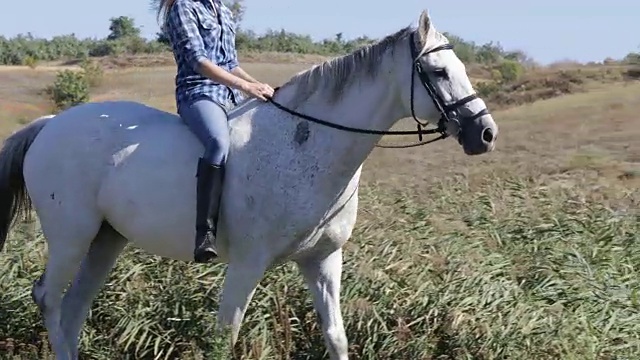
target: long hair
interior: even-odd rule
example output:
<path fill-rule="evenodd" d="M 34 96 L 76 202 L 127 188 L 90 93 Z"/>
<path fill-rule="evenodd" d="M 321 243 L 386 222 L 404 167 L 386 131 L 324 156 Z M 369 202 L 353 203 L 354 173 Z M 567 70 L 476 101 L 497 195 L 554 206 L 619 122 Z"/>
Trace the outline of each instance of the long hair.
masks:
<path fill-rule="evenodd" d="M 162 19 L 162 23 L 161 21 L 160 27 L 163 32 L 166 31 L 166 25 L 169 12 L 176 0 L 158 0 L 159 5 L 158 8 L 157 13 L 157 17 L 158 21 L 161 17 Z"/>

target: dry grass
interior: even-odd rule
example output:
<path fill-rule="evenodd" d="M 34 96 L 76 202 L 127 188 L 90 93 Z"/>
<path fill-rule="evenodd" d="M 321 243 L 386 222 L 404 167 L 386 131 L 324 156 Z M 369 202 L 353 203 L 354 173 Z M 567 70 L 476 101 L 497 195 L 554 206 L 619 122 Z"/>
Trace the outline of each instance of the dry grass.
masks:
<path fill-rule="evenodd" d="M 640 192 L 640 102 L 640 83 L 620 82 L 586 87 L 583 92 L 494 112 L 501 131 L 497 151 L 481 157 L 466 157 L 454 141 L 440 142 L 425 147 L 402 150 L 375 150 L 364 166 L 360 216 L 354 238 L 346 247 L 343 305 L 353 359 L 627 359 L 640 357 L 640 268 Z M 155 349 L 163 356 L 195 359 L 203 352 L 210 359 L 218 347 L 210 332 L 223 266 L 208 268 L 160 259 L 129 249 L 97 300 L 83 336 L 82 351 L 88 359 L 151 358 Z M 326 357 L 309 295 L 291 265 L 271 271 L 256 294 L 245 323 L 235 359 L 318 359 Z M 25 229 L 19 229 L 8 242 L 8 250 L 0 259 L 0 342 L 0 349 L 29 358 L 42 358 L 48 347 L 42 345 L 42 320 L 28 297 L 32 281 L 42 270 L 45 253 L 42 239 L 25 242 Z M 94 99 L 134 99 L 173 111 L 172 68 L 110 71 Z M 32 97 L 51 75 L 45 71 L 0 72 L 0 98 L 12 107 L 2 107 L 0 132 L 6 134 L 20 124 L 13 119 L 33 117 L 43 102 Z M 274 86 L 308 65 L 251 63 L 246 68 Z M 416 140 L 389 137 L 384 143 Z M 398 123 L 398 128 L 413 126 L 409 120 Z"/>

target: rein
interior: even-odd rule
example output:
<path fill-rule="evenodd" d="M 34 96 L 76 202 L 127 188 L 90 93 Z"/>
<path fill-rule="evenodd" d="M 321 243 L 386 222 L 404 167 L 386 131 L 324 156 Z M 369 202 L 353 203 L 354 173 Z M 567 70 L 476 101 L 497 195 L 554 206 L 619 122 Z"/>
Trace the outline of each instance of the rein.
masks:
<path fill-rule="evenodd" d="M 375 145 L 376 147 L 387 148 L 404 148 L 420 146 L 446 138 L 448 135 L 441 128 L 431 129 L 423 129 L 429 124 L 417 123 L 417 130 L 394 131 L 392 130 L 376 130 L 357 128 L 347 126 L 333 123 L 304 114 L 288 108 L 277 102 L 273 98 L 269 98 L 268 101 L 278 108 L 292 115 L 332 128 L 349 132 L 376 135 L 418 135 L 420 142 L 415 144 L 398 146 Z M 441 136 L 427 141 L 422 141 L 422 136 L 426 134 L 435 134 L 440 132 Z M 273 91 L 277 91 L 280 87 L 276 87 Z"/>
<path fill-rule="evenodd" d="M 411 93 L 410 97 L 412 117 L 417 125 L 417 130 L 409 131 L 377 130 L 357 128 L 333 123 L 292 110 L 277 102 L 272 97 L 267 100 L 278 108 L 290 114 L 307 120 L 312 122 L 336 129 L 356 133 L 378 135 L 417 135 L 419 142 L 407 145 L 374 145 L 380 148 L 408 148 L 422 146 L 448 137 L 446 130 L 447 123 L 454 121 L 458 123 L 458 129 L 460 129 L 458 118 L 462 117 L 457 113 L 456 109 L 477 98 L 476 93 L 459 100 L 452 104 L 447 105 L 437 93 L 433 85 L 423 69 L 418 57 L 418 51 L 415 45 L 415 33 L 412 33 L 410 41 L 410 48 L 412 56 L 414 60 L 414 66 L 416 71 L 412 71 L 411 80 Z M 414 107 L 414 85 L 416 72 L 420 81 L 430 96 L 441 115 L 437 128 L 427 129 L 428 123 L 423 123 L 416 117 Z M 443 50 L 453 50 L 453 44 L 444 44 L 425 53 L 424 55 Z M 473 116 L 464 118 L 471 120 L 489 114 L 488 110 L 485 108 Z M 423 141 L 423 135 L 440 134 L 440 136 L 427 141 Z M 273 89 L 275 93 L 280 87 Z"/>

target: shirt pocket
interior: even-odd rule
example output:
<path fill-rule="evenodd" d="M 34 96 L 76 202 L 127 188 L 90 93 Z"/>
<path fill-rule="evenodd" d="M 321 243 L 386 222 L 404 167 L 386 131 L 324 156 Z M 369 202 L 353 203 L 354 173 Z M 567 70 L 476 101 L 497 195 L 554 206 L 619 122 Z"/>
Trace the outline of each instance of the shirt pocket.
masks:
<path fill-rule="evenodd" d="M 198 21 L 198 28 L 201 36 L 203 40 L 207 51 L 210 52 L 214 49 L 217 43 L 220 40 L 221 28 L 216 19 L 213 15 L 207 11 L 200 9 L 196 10 L 196 14 Z"/>
<path fill-rule="evenodd" d="M 225 26 L 224 30 L 228 32 L 233 36 L 237 35 L 236 34 L 236 27 L 237 25 L 234 18 L 233 14 L 230 9 L 223 5 L 221 8 L 221 14 L 224 21 L 223 22 Z"/>

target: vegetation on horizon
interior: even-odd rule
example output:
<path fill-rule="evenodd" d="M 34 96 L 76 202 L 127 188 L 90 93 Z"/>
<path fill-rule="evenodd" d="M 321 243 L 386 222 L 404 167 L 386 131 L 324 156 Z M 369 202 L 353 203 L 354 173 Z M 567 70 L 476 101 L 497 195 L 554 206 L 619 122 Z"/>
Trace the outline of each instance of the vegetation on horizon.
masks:
<path fill-rule="evenodd" d="M 0 38 L 0 64 L 22 64 L 37 68 L 38 62 L 55 60 L 80 61 L 83 71 L 75 75 L 69 70 L 59 71 L 56 83 L 45 89 L 57 111 L 87 100 L 91 89 L 101 79 L 103 71 L 100 64 L 90 58 L 126 55 L 169 53 L 168 40 L 161 31 L 154 40 L 144 39 L 133 18 L 121 16 L 110 19 L 109 34 L 105 39 L 78 39 L 73 34 L 55 37 L 49 40 L 20 35 L 12 39 Z M 531 57 L 521 50 L 507 51 L 498 43 L 489 42 L 481 46 L 452 34 L 445 33 L 454 46 L 457 56 L 484 80 L 476 84 L 479 94 L 498 106 L 516 105 L 542 98 L 547 98 L 577 91 L 587 77 L 609 81 L 640 77 L 638 68 L 617 71 L 607 70 L 607 74 L 578 74 L 574 71 L 562 73 L 558 76 L 541 80 L 523 78 L 530 70 L 539 68 Z M 316 42 L 310 36 L 281 31 L 268 31 L 262 35 L 243 29 L 241 23 L 246 8 L 241 0 L 227 1 L 239 23 L 237 34 L 237 46 L 240 52 L 257 53 L 271 52 L 301 54 L 338 55 L 352 51 L 376 40 L 364 36 L 349 40 L 344 39 L 342 33 L 336 34 L 335 38 Z M 640 54 L 630 53 L 622 63 L 640 64 Z M 152 9 L 157 11 L 157 0 L 150 0 Z"/>
<path fill-rule="evenodd" d="M 29 33 L 18 35 L 12 38 L 0 37 L 0 65 L 26 65 L 44 61 L 71 60 L 83 59 L 89 57 L 117 56 L 127 54 L 156 54 L 169 51 L 166 36 L 160 32 L 155 39 L 142 38 L 140 29 L 136 26 L 133 18 L 125 16 L 110 18 L 109 35 L 103 39 L 89 38 L 81 39 L 72 34 L 55 36 L 49 39 L 35 37 Z M 362 36 L 348 40 L 344 38 L 342 33 L 337 33 L 334 38 L 315 41 L 308 35 L 289 32 L 283 29 L 267 31 L 263 34 L 258 34 L 250 30 L 245 30 L 240 26 L 237 32 L 237 47 L 240 52 L 272 52 L 327 55 L 331 56 L 347 53 L 376 40 L 366 36 Z M 498 43 L 491 42 L 481 45 L 463 39 L 453 34 L 445 33 L 455 45 L 457 54 L 465 63 L 496 64 L 503 60 L 511 60 L 527 65 L 533 64 L 533 60 L 521 51 L 507 51 Z M 241 0 L 227 1 L 235 13 L 240 25 L 245 7 Z M 151 0 L 152 8 L 157 7 L 157 0 Z"/>
<path fill-rule="evenodd" d="M 146 39 L 141 36 L 141 32 L 135 23 L 135 19 L 127 16 L 110 18 L 109 35 L 105 38 L 79 38 L 74 34 L 59 35 L 48 39 L 35 37 L 30 33 L 17 35 L 11 38 L 0 36 L 0 65 L 33 65 L 43 61 L 80 60 L 91 57 L 165 53 L 169 51 L 167 37 L 160 31 L 154 39 Z M 237 35 L 237 47 L 240 52 L 270 52 L 326 55 L 330 56 L 344 54 L 376 40 L 365 35 L 350 40 L 344 39 L 343 34 L 339 32 L 335 34 L 334 38 L 315 41 L 308 35 L 289 32 L 285 30 L 268 30 L 262 35 L 241 27 L 245 7 L 242 0 L 226 1 L 235 14 L 239 24 Z M 535 61 L 522 50 L 505 50 L 499 43 L 491 42 L 479 45 L 448 32 L 443 32 L 455 46 L 457 54 L 464 63 L 471 64 L 494 65 L 507 61 L 514 61 L 526 67 L 535 66 Z M 633 63 L 640 63 L 640 53 L 631 52 L 620 62 Z M 157 9 L 157 0 L 150 0 L 152 9 Z"/>

